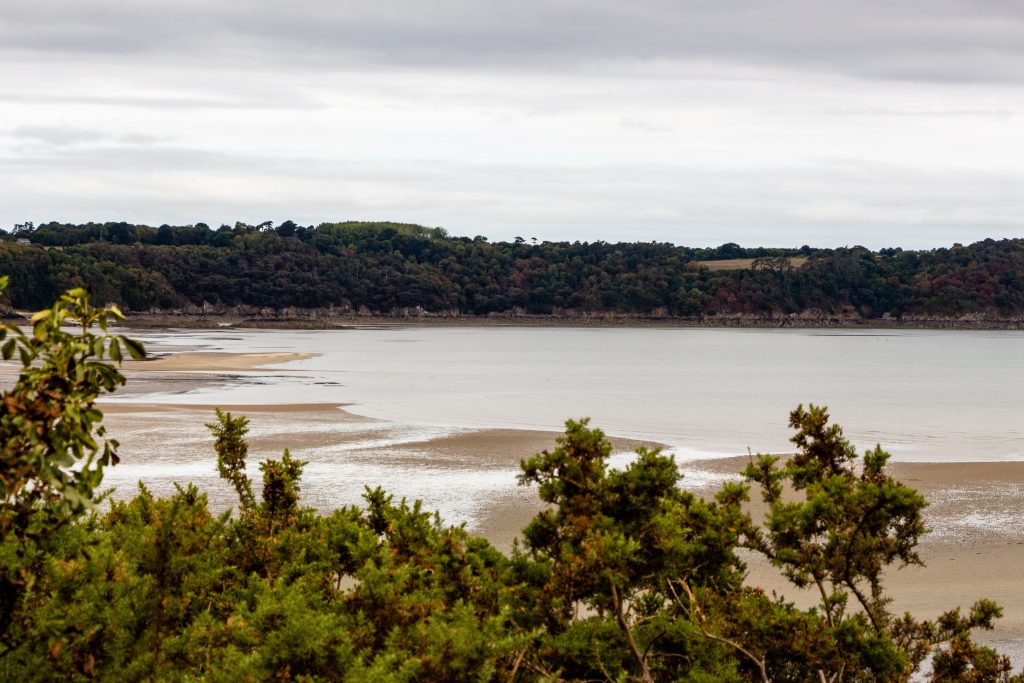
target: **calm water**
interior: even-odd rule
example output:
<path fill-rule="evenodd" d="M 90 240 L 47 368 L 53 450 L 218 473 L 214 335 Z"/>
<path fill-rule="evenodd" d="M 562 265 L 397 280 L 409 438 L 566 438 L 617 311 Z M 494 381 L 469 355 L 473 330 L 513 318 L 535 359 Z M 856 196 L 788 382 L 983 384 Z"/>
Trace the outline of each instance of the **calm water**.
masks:
<path fill-rule="evenodd" d="M 295 351 L 322 354 L 309 360 L 286 364 L 287 377 L 246 372 L 247 382 L 167 394 L 133 396 L 126 400 L 184 403 L 259 404 L 326 402 L 351 403 L 356 414 L 426 426 L 560 429 L 565 418 L 587 416 L 610 434 L 662 441 L 683 459 L 788 450 L 787 413 L 800 402 L 825 404 L 853 441 L 864 448 L 881 442 L 899 460 L 987 460 L 1024 459 L 1024 332 L 651 329 L 593 329 L 482 327 L 398 328 L 333 331 L 190 331 L 141 334 L 152 350 L 186 348 L 204 351 Z"/>
<path fill-rule="evenodd" d="M 825 403 L 860 448 L 880 442 L 901 460 L 981 460 L 1024 459 L 1024 332 L 886 332 L 741 330 L 418 327 L 340 331 L 191 331 L 136 334 L 154 351 L 185 350 L 243 352 L 294 351 L 319 353 L 314 359 L 281 365 L 275 373 L 210 373 L 209 383 L 174 379 L 171 393 L 138 393 L 155 385 L 131 382 L 119 400 L 140 403 L 218 404 L 351 403 L 350 412 L 387 421 L 361 420 L 324 424 L 304 423 L 300 413 L 280 413 L 274 425 L 255 426 L 252 436 L 273 437 L 308 463 L 302 485 L 303 503 L 324 511 L 360 502 L 364 484 L 383 485 L 387 491 L 423 501 L 426 510 L 438 510 L 447 523 L 463 523 L 476 532 L 493 501 L 534 500 L 532 492 L 516 487 L 516 463 L 437 462 L 437 453 L 417 453 L 415 444 L 475 427 L 560 429 L 565 418 L 588 415 L 609 434 L 646 438 L 666 443 L 683 460 L 758 451 L 788 451 L 787 413 L 799 402 Z M 118 495 L 131 495 L 140 479 L 159 495 L 172 494 L 175 482 L 193 481 L 210 494 L 215 509 L 231 506 L 235 496 L 216 475 L 210 435 L 196 423 L 194 413 L 176 414 L 158 406 L 112 432 L 121 442 L 122 464 L 108 471 L 103 484 L 117 487 Z M 1007 531 L 1009 542 L 1019 542 L 1020 487 L 1015 484 L 980 494 L 1007 503 L 1005 508 L 987 506 L 962 518 L 940 517 L 944 499 L 937 500 L 930 523 L 938 537 L 961 538 L 998 528 Z M 686 484 L 717 483 L 722 478 L 700 461 L 684 463 Z M 1018 668 L 1024 658 L 1021 647 L 997 631 L 985 641 L 1012 655 Z M 296 444 L 310 430 L 339 435 L 315 446 Z M 626 463 L 630 454 L 613 455 L 614 466 Z M 275 456 L 280 450 L 251 457 Z"/>

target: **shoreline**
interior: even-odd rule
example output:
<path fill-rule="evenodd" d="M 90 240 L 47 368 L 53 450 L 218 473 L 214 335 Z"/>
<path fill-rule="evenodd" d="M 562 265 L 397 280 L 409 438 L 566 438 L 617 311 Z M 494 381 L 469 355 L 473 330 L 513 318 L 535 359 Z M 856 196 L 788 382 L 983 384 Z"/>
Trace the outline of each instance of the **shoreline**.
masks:
<path fill-rule="evenodd" d="M 308 403 L 221 405 L 223 409 L 250 417 L 249 475 L 258 478 L 258 463 L 289 448 L 295 458 L 308 462 L 302 481 L 302 504 L 322 512 L 362 502 L 363 486 L 381 486 L 397 498 L 422 499 L 424 510 L 440 510 L 445 524 L 466 523 L 468 530 L 506 553 L 530 519 L 544 508 L 534 489 L 515 485 L 521 459 L 553 446 L 559 431 L 425 427 L 363 417 L 349 411 L 344 403 Z M 1019 589 L 1024 556 L 1024 461 L 976 462 L 893 462 L 888 467 L 893 476 L 919 491 L 932 504 L 925 510 L 927 525 L 933 529 L 918 546 L 926 566 L 887 572 L 886 583 L 897 608 L 927 619 L 959 604 L 965 608 L 981 597 L 992 598 L 1005 612 L 993 631 L 979 633 L 979 640 L 1011 655 L 1018 667 L 1024 662 L 1024 594 Z M 212 404 L 146 402 L 147 393 L 203 386 L 218 380 L 216 371 L 229 375 L 310 357 L 316 354 L 172 351 L 153 360 L 124 362 L 129 382 L 122 400 L 100 401 L 109 434 L 120 441 L 121 464 L 105 471 L 104 487 L 115 486 L 117 498 L 134 496 L 136 482 L 143 481 L 157 496 L 173 495 L 175 483 L 194 482 L 208 499 L 212 511 L 225 511 L 238 503 L 234 490 L 217 476 L 213 439 L 203 425 L 215 421 Z M 680 461 L 684 488 L 707 497 L 745 466 L 749 455 Z M 748 558 L 748 584 L 775 591 L 798 604 L 809 605 L 814 598 L 792 587 L 764 559 Z M 612 438 L 617 453 L 654 443 Z M 750 510 L 760 519 L 756 502 Z"/>
<path fill-rule="evenodd" d="M 226 405 L 221 408 L 250 417 L 250 472 L 261 461 L 289 449 L 296 458 L 308 461 L 302 488 L 302 503 L 323 513 L 345 505 L 362 505 L 363 485 L 382 486 L 397 498 L 422 499 L 426 510 L 440 510 L 445 524 L 466 523 L 469 530 L 507 553 L 527 523 L 544 508 L 534 489 L 515 485 L 521 459 L 553 446 L 559 432 L 507 429 L 436 428 L 397 423 L 360 416 L 338 403 L 296 403 L 279 405 Z M 972 462 L 890 462 L 888 470 L 894 477 L 919 491 L 931 503 L 924 513 L 931 529 L 918 547 L 926 566 L 889 571 L 885 580 L 896 608 L 929 619 L 960 604 L 964 609 L 983 596 L 997 601 L 1005 612 L 993 631 L 978 633 L 978 640 L 1011 655 L 1018 667 L 1024 660 L 1024 595 L 1019 590 L 1018 567 L 1024 566 L 1024 461 Z M 109 432 L 121 440 L 122 465 L 111 469 L 105 483 L 117 486 L 118 496 L 133 495 L 133 482 L 142 480 L 158 495 L 170 495 L 174 482 L 195 482 L 208 496 L 212 510 L 232 508 L 235 494 L 217 475 L 211 438 L 202 425 L 214 421 L 212 405 L 147 403 L 139 394 L 128 401 L 101 402 Z M 208 381 L 207 371 L 239 372 L 298 359 L 299 353 L 222 353 L 182 351 L 159 361 L 141 361 L 125 367 L 137 382 L 173 386 L 190 377 Z M 683 487 L 705 497 L 712 494 L 726 479 L 735 478 L 750 456 L 678 461 L 684 474 Z M 775 591 L 802 606 L 813 604 L 814 596 L 794 588 L 762 558 L 748 558 L 748 584 Z M 612 438 L 617 453 L 654 443 Z M 763 511 L 754 493 L 750 510 L 757 521 Z"/>
<path fill-rule="evenodd" d="M 215 409 L 251 416 L 253 425 L 264 425 L 251 434 L 254 450 L 277 449 L 292 446 L 296 449 L 314 449 L 358 440 L 366 431 L 381 437 L 363 447 L 380 454 L 390 451 L 412 454 L 408 464 L 435 461 L 483 470 L 497 467 L 518 469 L 519 460 L 555 445 L 558 431 L 497 428 L 441 427 L 402 424 L 359 415 L 350 411 L 351 404 L 331 402 L 325 403 L 253 404 L 241 405 L 101 400 L 99 406 L 106 418 L 116 422 L 134 422 L 153 435 L 163 422 L 177 418 L 194 428 L 198 436 L 206 438 L 201 425 L 212 417 Z M 940 537 L 961 544 L 991 534 L 1017 538 L 1024 547 L 1024 461 L 888 462 L 887 469 L 893 477 L 917 490 L 929 500 L 928 514 L 941 524 Z M 751 456 L 734 456 L 693 460 L 676 459 L 684 475 L 683 488 L 702 494 L 712 493 L 727 479 L 737 479 Z M 653 441 L 608 435 L 616 453 L 631 452 L 640 447 L 666 447 Z M 952 530 L 947 522 L 969 512 L 964 522 Z M 278 429 L 293 420 L 301 422 L 300 429 Z M 488 536 L 501 537 L 509 530 L 495 527 Z M 419 430 L 401 434 L 401 439 L 387 439 L 404 429 Z M 211 462 L 215 457 L 210 449 L 207 455 Z M 753 509 L 758 512 L 759 504 L 755 499 Z M 1019 511 L 1006 508 L 1015 504 Z M 132 445 L 122 438 L 122 445 Z"/>
<path fill-rule="evenodd" d="M 152 357 L 140 361 L 126 359 L 122 367 L 129 382 L 108 405 L 127 408 L 135 404 L 137 395 L 151 392 L 154 384 L 173 385 L 188 377 L 197 378 L 200 383 L 207 383 L 206 375 L 220 373 L 225 375 L 262 370 L 287 373 L 290 368 L 270 368 L 270 366 L 315 358 L 322 354 L 310 352 L 266 352 L 180 351 L 158 352 Z M 1013 466 L 1024 463 L 1024 459 L 988 460 L 969 459 L 901 460 L 897 457 L 890 459 L 889 465 L 911 474 L 917 466 L 935 466 L 963 468 L 967 475 L 973 466 L 988 467 Z M 260 404 L 248 404 L 241 407 L 252 412 L 289 413 L 325 407 L 345 409 L 353 403 L 319 402 Z M 680 455 L 679 462 L 703 464 L 745 462 L 750 454 L 738 453 L 712 454 L 688 458 Z M 561 434 L 558 430 L 528 429 L 512 425 L 501 425 L 490 427 L 469 427 L 461 425 L 448 425 L 452 428 L 483 431 L 492 430 L 511 432 Z M 619 440 L 658 446 L 667 451 L 672 448 L 667 444 L 641 436 L 620 436 L 612 437 Z M 206 407 L 212 412 L 214 404 L 186 403 L 168 403 L 163 405 L 199 408 Z M 389 420 L 358 415 L 359 419 L 374 420 L 385 423 Z M 770 453 L 785 457 L 791 452 Z M 718 466 L 712 466 L 710 470 L 720 470 Z M 1020 481 L 1024 482 L 1024 470 Z"/>
<path fill-rule="evenodd" d="M 521 459 L 553 446 L 557 432 L 498 429 L 432 429 L 366 418 L 347 411 L 341 403 L 273 405 L 224 405 L 223 409 L 250 417 L 250 476 L 259 462 L 289 449 L 294 457 L 308 462 L 302 481 L 302 503 L 323 513 L 348 504 L 362 505 L 363 485 L 380 485 L 397 498 L 424 499 L 424 510 L 440 510 L 445 524 L 468 523 L 468 530 L 507 553 L 527 522 L 545 507 L 534 490 L 514 483 Z M 965 608 L 981 597 L 995 599 L 1005 610 L 994 631 L 978 633 L 980 640 L 1012 655 L 1019 666 L 1024 657 L 1024 595 L 1019 591 L 1019 567 L 1024 566 L 1024 462 L 962 463 L 896 463 L 889 464 L 890 473 L 925 496 L 931 502 L 925 513 L 930 532 L 918 547 L 926 566 L 887 572 L 886 584 L 897 608 L 928 619 L 959 604 Z M 142 479 L 157 496 L 174 493 L 173 483 L 195 482 L 209 498 L 211 509 L 222 511 L 234 506 L 234 491 L 217 476 L 211 438 L 202 424 L 213 421 L 212 404 L 100 403 L 109 432 L 121 441 L 122 464 L 108 470 L 104 484 L 116 486 L 118 497 L 134 495 L 134 483 Z M 735 478 L 749 456 L 680 462 L 684 487 L 698 495 L 709 496 L 727 479 Z M 761 586 L 805 606 L 813 603 L 814 596 L 793 588 L 762 558 L 748 558 L 748 585 Z M 617 453 L 652 443 L 612 438 Z M 749 512 L 759 521 L 763 510 L 755 490 Z"/>
<path fill-rule="evenodd" d="M 148 313 L 130 314 L 120 325 L 127 328 L 150 329 L 256 329 L 331 330 L 389 326 L 542 327 L 587 327 L 604 328 L 637 327 L 714 329 L 832 329 L 883 330 L 1024 330 L 1024 319 L 976 317 L 952 318 L 937 317 L 867 318 L 832 315 L 826 316 L 729 314 L 689 318 L 615 314 L 607 313 L 551 315 L 509 314 L 474 315 L 462 314 L 433 314 L 417 311 L 392 315 L 354 314 L 310 310 L 304 311 L 245 313 Z"/>
<path fill-rule="evenodd" d="M 203 352 L 183 351 L 157 355 L 141 360 L 126 360 L 123 366 L 126 371 L 192 372 L 249 371 L 263 368 L 267 366 L 313 358 L 320 354 L 304 352 L 262 352 L 258 353 L 240 352 Z"/>

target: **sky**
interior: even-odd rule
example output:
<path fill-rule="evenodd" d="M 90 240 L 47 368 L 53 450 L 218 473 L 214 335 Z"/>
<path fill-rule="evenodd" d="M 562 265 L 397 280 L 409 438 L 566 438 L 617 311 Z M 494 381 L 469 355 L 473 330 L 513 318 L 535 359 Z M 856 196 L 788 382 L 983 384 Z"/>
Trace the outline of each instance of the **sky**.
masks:
<path fill-rule="evenodd" d="M 349 0 L 4 0 L 0 16 L 0 228 L 24 222 L 122 220 L 152 225 L 275 221 L 393 220 L 443 227 L 455 235 L 548 240 L 667 241 L 683 245 L 931 247 L 1024 235 L 1024 4 L 1016 0 L 570 0 L 457 0 L 353 2 Z"/>

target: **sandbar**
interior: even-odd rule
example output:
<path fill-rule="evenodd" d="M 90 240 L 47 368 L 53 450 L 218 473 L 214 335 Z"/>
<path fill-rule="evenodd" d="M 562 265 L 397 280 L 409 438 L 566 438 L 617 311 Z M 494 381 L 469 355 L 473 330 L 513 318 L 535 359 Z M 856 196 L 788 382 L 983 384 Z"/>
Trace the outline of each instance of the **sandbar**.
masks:
<path fill-rule="evenodd" d="M 259 369 L 269 365 L 276 365 L 288 362 L 303 360 L 315 357 L 316 353 L 280 352 L 246 353 L 214 352 L 180 352 L 141 361 L 125 361 L 124 369 L 129 372 L 140 370 L 167 372 L 232 371 L 246 371 Z"/>
<path fill-rule="evenodd" d="M 543 507 L 534 490 L 514 484 L 520 460 L 554 445 L 556 432 L 497 429 L 426 429 L 357 416 L 338 404 L 222 406 L 251 419 L 250 463 L 277 456 L 285 448 L 310 463 L 303 484 L 303 502 L 325 513 L 343 504 L 358 504 L 363 485 L 382 484 L 397 496 L 422 497 L 445 501 L 457 497 L 468 529 L 507 551 L 527 523 Z M 979 598 L 991 598 L 1003 607 L 1004 615 L 993 632 L 978 634 L 978 639 L 1011 655 L 1018 669 L 1024 662 L 1024 476 L 1024 462 L 913 463 L 895 462 L 889 468 L 895 477 L 920 491 L 931 503 L 925 515 L 932 530 L 918 547 L 925 566 L 889 571 L 885 580 L 895 608 L 929 618 L 958 605 L 966 609 Z M 209 496 L 211 508 L 232 508 L 232 490 L 216 476 L 211 438 L 202 425 L 214 420 L 212 405 L 174 405 L 104 402 L 109 433 L 120 440 L 124 467 L 111 469 L 107 481 L 117 486 L 119 496 L 131 496 L 136 472 L 159 495 L 171 494 L 174 482 L 195 481 Z M 198 372 L 240 372 L 313 357 L 306 353 L 182 353 L 149 361 L 125 363 L 126 374 L 134 377 L 126 393 L 187 381 L 197 381 Z M 683 462 L 684 486 L 701 495 L 711 495 L 724 479 L 735 477 L 749 459 L 745 457 Z M 806 607 L 816 598 L 793 587 L 762 559 L 748 556 L 748 581 Z M 613 438 L 616 450 L 630 450 L 646 443 Z M 764 514 L 756 500 L 751 505 L 752 515 Z M 337 472 L 346 473 L 347 479 L 331 480 Z M 131 476 L 118 479 L 118 469 Z"/>
<path fill-rule="evenodd" d="M 304 502 L 326 512 L 342 503 L 358 502 L 363 485 L 382 483 L 397 497 L 425 489 L 429 495 L 478 498 L 470 507 L 470 530 L 507 551 L 522 529 L 543 506 L 532 489 L 514 484 L 520 460 L 555 445 L 556 432 L 498 429 L 424 430 L 354 415 L 335 403 L 273 406 L 224 406 L 228 411 L 249 416 L 254 432 L 250 435 L 250 462 L 278 456 L 284 448 L 312 464 L 303 484 Z M 932 531 L 919 545 L 925 567 L 910 567 L 888 573 L 886 580 L 897 607 L 928 618 L 959 604 L 965 608 L 983 596 L 1001 603 L 1005 614 L 996 631 L 983 637 L 987 642 L 1024 642 L 1024 505 L 1024 462 L 988 463 L 892 463 L 892 474 L 921 492 L 931 503 L 925 514 Z M 211 438 L 202 425 L 213 420 L 213 405 L 104 404 L 109 432 L 121 440 L 123 464 L 164 461 L 178 481 L 192 480 L 210 493 L 212 507 L 231 507 L 231 491 L 216 476 Z M 711 495 L 725 478 L 735 477 L 748 460 L 740 458 L 683 462 L 684 486 L 701 495 Z M 813 599 L 792 588 L 765 562 L 749 557 L 749 583 L 776 591 L 801 604 Z M 318 480 L 317 469 L 352 464 L 359 465 L 341 483 Z M 462 490 L 459 482 L 496 479 L 505 483 L 487 488 Z M 613 438 L 616 450 L 632 450 L 642 442 Z M 764 511 L 757 501 L 750 508 L 756 519 Z M 437 486 L 416 489 L 431 480 Z"/>

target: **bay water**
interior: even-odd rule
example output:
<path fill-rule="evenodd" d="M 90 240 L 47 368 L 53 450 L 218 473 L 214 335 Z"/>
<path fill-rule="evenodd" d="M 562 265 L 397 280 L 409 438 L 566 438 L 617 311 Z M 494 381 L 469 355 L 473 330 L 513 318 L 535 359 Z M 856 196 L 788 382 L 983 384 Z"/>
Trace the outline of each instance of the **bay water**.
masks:
<path fill-rule="evenodd" d="M 330 402 L 350 404 L 349 412 L 405 424 L 442 428 L 497 428 L 561 430 L 565 418 L 587 417 L 609 434 L 662 442 L 681 460 L 791 450 L 788 414 L 798 403 L 827 405 L 833 418 L 861 450 L 879 443 L 901 461 L 980 461 L 1024 459 L 1024 332 L 1008 331 L 737 330 L 733 329 L 396 326 L 330 331 L 230 330 L 144 332 L 136 335 L 156 351 L 315 353 L 315 357 L 278 366 L 276 372 L 257 371 L 234 373 L 240 381 L 123 397 L 125 401 L 237 405 Z"/>

